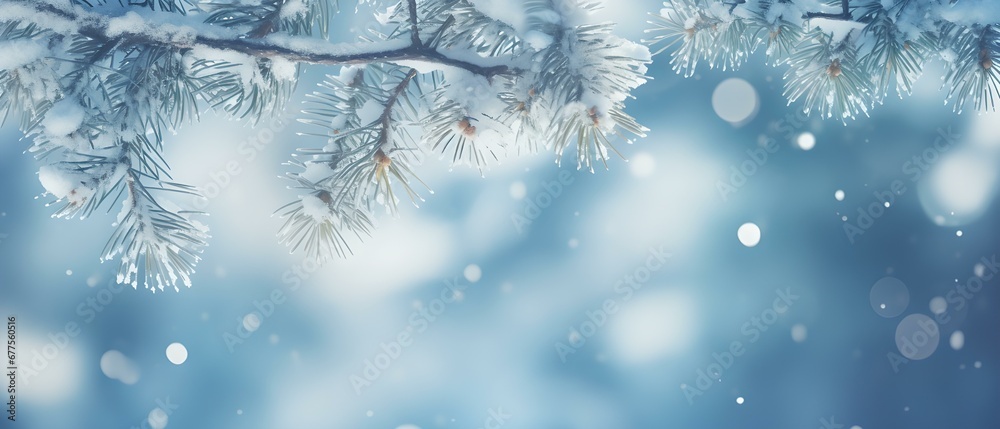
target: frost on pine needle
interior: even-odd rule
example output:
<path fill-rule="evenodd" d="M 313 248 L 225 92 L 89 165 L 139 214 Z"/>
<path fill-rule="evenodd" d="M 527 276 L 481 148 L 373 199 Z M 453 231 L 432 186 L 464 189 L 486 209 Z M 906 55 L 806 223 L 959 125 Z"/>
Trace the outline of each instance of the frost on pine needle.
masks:
<path fill-rule="evenodd" d="M 1000 20 L 1000 10 L 993 1 L 977 0 L 954 2 L 935 0 L 670 0 L 654 18 L 649 43 L 659 52 L 670 51 L 673 69 L 687 77 L 693 76 L 699 63 L 733 70 L 744 63 L 760 46 L 764 46 L 768 65 L 790 67 L 785 76 L 785 95 L 792 104 L 800 103 L 802 110 L 843 121 L 865 114 L 894 90 L 900 96 L 909 94 L 926 64 L 936 57 L 946 65 L 945 96 L 959 113 L 968 102 L 978 110 L 992 110 L 1000 91 L 1000 76 L 993 65 L 999 50 L 996 26 Z"/>
<path fill-rule="evenodd" d="M 347 6 L 332 0 L 167 0 L 127 2 L 0 0 L 0 115 L 18 118 L 23 133 L 33 141 L 28 149 L 39 164 L 38 180 L 57 218 L 86 218 L 101 210 L 120 213 L 100 259 L 119 262 L 118 282 L 160 291 L 190 284 L 209 234 L 198 213 L 173 202 L 177 196 L 198 196 L 199 189 L 173 181 L 164 149 L 175 132 L 208 108 L 253 123 L 287 110 L 303 64 L 342 68 L 307 96 L 298 118 L 304 147 L 292 155 L 287 176 L 296 198 L 276 212 L 284 221 L 277 238 L 292 249 L 319 260 L 349 255 L 353 244 L 372 233 L 375 219 L 382 212 L 397 216 L 399 203 L 419 204 L 431 191 L 413 172 L 427 154 L 485 173 L 490 165 L 509 156 L 548 148 L 559 158 L 574 147 L 580 169 L 607 162 L 615 145 L 643 135 L 646 129 L 625 113 L 625 103 L 643 82 L 650 56 L 645 46 L 615 37 L 612 25 L 599 22 L 597 3 L 580 0 L 443 0 L 363 1 Z M 360 4 L 374 7 L 373 26 L 355 41 L 331 42 L 330 21 L 340 11 L 356 12 Z"/>

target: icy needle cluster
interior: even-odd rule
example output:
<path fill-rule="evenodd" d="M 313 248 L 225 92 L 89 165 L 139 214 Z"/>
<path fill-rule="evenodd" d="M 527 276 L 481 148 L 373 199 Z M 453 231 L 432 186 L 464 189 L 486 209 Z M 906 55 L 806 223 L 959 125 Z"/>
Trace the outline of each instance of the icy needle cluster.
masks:
<path fill-rule="evenodd" d="M 1000 3 L 986 0 L 670 0 L 656 17 L 653 42 L 661 50 L 672 50 L 671 64 L 676 72 L 691 76 L 700 62 L 726 69 L 739 68 L 757 49 L 764 48 L 768 64 L 788 67 L 785 77 L 785 95 L 791 103 L 801 100 L 805 111 L 846 121 L 881 103 L 892 90 L 901 96 L 909 93 L 928 62 L 939 58 L 946 68 L 944 80 L 945 100 L 960 112 L 969 104 L 977 110 L 994 110 L 1000 94 L 1000 72 L 996 63 L 1000 54 Z"/>
<path fill-rule="evenodd" d="M 319 260 L 350 253 L 350 243 L 370 233 L 377 211 L 394 212 L 400 200 L 418 202 L 426 191 L 413 172 L 423 153 L 438 154 L 457 164 L 482 169 L 504 156 L 549 148 L 560 159 L 567 148 L 575 148 L 577 167 L 589 169 L 608 160 L 615 140 L 628 142 L 647 131 L 623 111 L 632 91 L 643 83 L 650 54 L 645 47 L 619 38 L 593 14 L 598 5 L 579 0 L 405 0 L 397 2 L 360 1 L 375 8 L 375 29 L 358 40 L 331 42 L 333 16 L 342 10 L 355 11 L 358 5 L 338 5 L 336 0 L 136 0 L 125 2 L 98 0 L 0 0 L 0 115 L 17 119 L 39 164 L 39 178 L 59 218 L 84 218 L 98 210 L 120 210 L 102 258 L 120 262 L 118 281 L 156 291 L 188 285 L 208 236 L 208 228 L 194 219 L 200 214 L 172 202 L 172 195 L 197 194 L 199 189 L 173 181 L 162 150 L 175 130 L 210 108 L 253 123 L 287 109 L 302 63 L 336 67 L 322 86 L 310 95 L 298 119 L 305 124 L 310 146 L 295 153 L 287 178 L 295 184 L 296 198 L 278 212 L 286 221 L 278 235 L 282 242 Z"/>

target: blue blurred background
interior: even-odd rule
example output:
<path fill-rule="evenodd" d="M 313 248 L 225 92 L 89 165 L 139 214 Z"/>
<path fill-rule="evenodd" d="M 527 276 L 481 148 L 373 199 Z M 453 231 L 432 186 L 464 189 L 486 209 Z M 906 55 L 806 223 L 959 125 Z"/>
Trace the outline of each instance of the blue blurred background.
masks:
<path fill-rule="evenodd" d="M 630 162 L 616 160 L 595 175 L 555 164 L 550 153 L 505 160 L 480 175 L 430 158 L 417 172 L 435 191 L 419 209 L 404 206 L 398 219 L 383 216 L 373 237 L 355 246 L 355 256 L 316 269 L 274 239 L 281 222 L 270 213 L 296 196 L 278 176 L 295 147 L 321 146 L 317 138 L 297 136 L 302 124 L 249 126 L 209 113 L 168 140 L 166 156 L 180 182 L 220 189 L 206 207 L 212 238 L 191 289 L 158 293 L 114 286 L 115 263 L 99 263 L 100 252 L 112 231 L 113 213 L 75 222 L 51 219 L 27 144 L 13 123 L 0 128 L 0 268 L 0 314 L 17 316 L 21 365 L 37 371 L 19 380 L 18 427 L 29 428 L 580 428 L 903 428 L 994 428 L 1000 419 L 998 281 L 992 279 L 1000 235 L 1000 207 L 996 202 L 1000 156 L 1000 115 L 954 114 L 938 87 L 943 64 L 931 64 L 912 96 L 891 99 L 867 116 L 847 123 L 803 117 L 782 97 L 784 69 L 767 68 L 758 54 L 739 72 L 704 69 L 688 80 L 672 73 L 667 55 L 660 55 L 628 110 L 653 131 L 634 145 L 618 145 Z M 600 16 L 620 23 L 620 34 L 637 41 L 658 1 L 616 2 Z M 309 67 L 299 85 L 294 106 L 333 68 Z M 921 333 L 903 319 L 914 313 L 939 321 Z M 166 354 L 172 343 L 183 345 L 187 358 L 177 365 Z M 343 18 L 342 28 L 358 31 L 369 17 Z M 888 210 L 880 208 L 890 190 L 896 190 Z M 661 251 L 671 255 L 658 270 L 655 262 Z M 863 235 L 844 232 L 862 221 Z M 536 213 L 531 202 L 547 205 Z"/>

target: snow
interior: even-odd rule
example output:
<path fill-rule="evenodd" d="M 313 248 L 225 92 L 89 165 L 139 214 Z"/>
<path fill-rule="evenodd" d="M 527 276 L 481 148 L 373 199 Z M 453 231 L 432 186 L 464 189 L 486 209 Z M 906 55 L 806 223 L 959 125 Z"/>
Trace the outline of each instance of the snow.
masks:
<path fill-rule="evenodd" d="M 810 20 L 812 25 L 820 29 L 824 32 L 831 35 L 831 43 L 836 44 L 842 42 L 852 31 L 857 30 L 859 33 L 866 25 L 862 23 L 837 19 L 823 18 L 814 18 Z"/>
<path fill-rule="evenodd" d="M 523 35 L 524 40 L 534 49 L 539 51 L 544 49 L 551 45 L 555 40 L 552 36 L 539 31 L 532 30 Z"/>
<path fill-rule="evenodd" d="M 317 223 L 321 223 L 331 219 L 333 215 L 330 210 L 329 206 L 318 197 L 313 195 L 307 195 L 300 198 L 301 200 L 304 214 L 313 218 Z"/>
<path fill-rule="evenodd" d="M 40 59 L 47 54 L 47 49 L 34 41 L 30 40 L 10 40 L 8 41 L 0 41 L 0 69 L 5 70 L 13 70 L 24 66 Z"/>
<path fill-rule="evenodd" d="M 943 19 L 959 25 L 968 26 L 987 23 L 993 23 L 1000 22 L 1000 8 L 996 8 L 997 4 L 996 0 L 964 0 L 957 2 L 942 2 L 935 7 L 935 12 Z"/>
<path fill-rule="evenodd" d="M 0 17 L 3 17 L 5 21 L 21 21 L 27 23 L 32 23 L 60 34 L 69 34 L 77 32 L 78 26 L 76 22 L 51 14 L 45 14 L 41 13 L 34 7 L 28 6 L 29 3 L 4 2 L 0 4 Z"/>
<path fill-rule="evenodd" d="M 271 71 L 277 80 L 289 81 L 295 79 L 297 69 L 295 63 L 280 57 L 270 57 L 271 65 Z"/>
<path fill-rule="evenodd" d="M 60 199 L 68 196 L 75 188 L 76 184 L 71 176 L 58 168 L 53 166 L 41 166 L 38 173 L 39 180 L 48 193 Z"/>
<path fill-rule="evenodd" d="M 309 6 L 302 0 L 287 0 L 281 8 L 280 17 L 284 19 L 290 19 L 302 17 L 308 12 Z"/>
<path fill-rule="evenodd" d="M 478 11 L 491 18 L 509 25 L 520 32 L 524 31 L 526 26 L 527 16 L 524 11 L 524 0 L 470 0 Z"/>
<path fill-rule="evenodd" d="M 46 114 L 41 124 L 47 134 L 51 137 L 59 137 L 66 136 L 78 130 L 83 123 L 85 117 L 85 113 L 82 106 L 73 98 L 64 98 L 53 105 Z"/>
<path fill-rule="evenodd" d="M 361 108 L 357 110 L 357 115 L 362 125 L 373 123 L 379 119 L 385 110 L 384 106 L 380 102 L 373 100 L 368 100 Z"/>
<path fill-rule="evenodd" d="M 122 16 L 109 19 L 107 23 L 107 31 L 111 37 L 117 37 L 126 34 L 143 34 L 147 32 L 149 25 L 145 19 L 137 13 L 131 11 Z"/>

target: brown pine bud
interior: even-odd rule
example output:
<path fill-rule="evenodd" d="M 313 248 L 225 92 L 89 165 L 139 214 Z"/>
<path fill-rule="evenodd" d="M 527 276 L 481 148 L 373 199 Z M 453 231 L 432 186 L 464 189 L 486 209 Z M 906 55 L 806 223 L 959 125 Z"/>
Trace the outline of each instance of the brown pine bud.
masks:
<path fill-rule="evenodd" d="M 993 62 L 988 50 L 982 49 L 980 52 L 980 64 L 984 70 L 988 70 L 992 68 Z"/>
<path fill-rule="evenodd" d="M 588 116 L 596 127 L 600 124 L 600 114 L 597 109 L 596 106 L 595 107 L 591 107 L 588 111 Z"/>
<path fill-rule="evenodd" d="M 828 67 L 826 72 L 831 78 L 835 78 L 839 77 L 842 73 L 842 68 L 839 60 L 834 59 Z"/>
<path fill-rule="evenodd" d="M 476 133 L 476 127 L 472 125 L 468 118 L 464 118 L 458 123 L 459 128 L 466 137 L 474 137 Z"/>
<path fill-rule="evenodd" d="M 378 169 L 384 169 L 390 166 L 392 162 L 391 158 L 382 150 L 380 148 L 373 157 L 373 159 Z"/>

